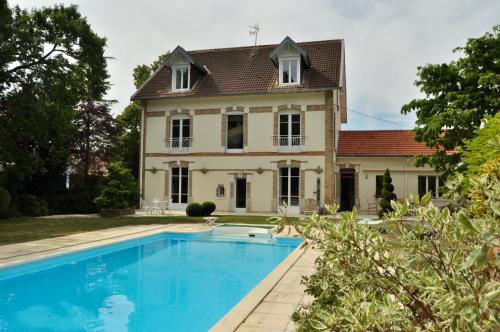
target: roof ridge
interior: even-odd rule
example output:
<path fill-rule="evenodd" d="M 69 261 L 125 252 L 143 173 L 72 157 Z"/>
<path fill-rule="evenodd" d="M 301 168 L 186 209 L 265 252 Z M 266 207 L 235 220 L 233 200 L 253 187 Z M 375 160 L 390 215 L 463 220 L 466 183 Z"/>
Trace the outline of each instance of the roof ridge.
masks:
<path fill-rule="evenodd" d="M 246 46 L 222 47 L 218 48 L 200 49 L 194 50 L 188 50 L 187 53 L 213 52 L 214 51 L 236 50 L 241 49 L 251 49 L 268 47 L 273 46 L 279 46 L 279 42 L 278 44 L 266 44 L 254 46 L 250 45 Z M 298 46 L 299 45 L 318 43 L 322 43 L 338 41 L 342 41 L 344 39 L 337 38 L 339 39 L 335 39 L 319 40 L 313 41 L 297 42 Z"/>

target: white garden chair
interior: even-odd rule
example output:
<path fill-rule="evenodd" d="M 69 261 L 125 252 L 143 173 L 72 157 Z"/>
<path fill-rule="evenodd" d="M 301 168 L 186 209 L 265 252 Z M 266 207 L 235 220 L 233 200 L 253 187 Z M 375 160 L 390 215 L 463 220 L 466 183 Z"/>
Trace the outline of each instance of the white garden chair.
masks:
<path fill-rule="evenodd" d="M 161 214 L 162 212 L 161 205 L 161 201 L 158 199 L 156 198 L 152 200 L 151 210 L 152 214 Z"/>
<path fill-rule="evenodd" d="M 151 211 L 152 213 L 152 207 L 150 202 L 141 198 L 141 209 L 142 211 L 147 213 L 148 215 Z"/>

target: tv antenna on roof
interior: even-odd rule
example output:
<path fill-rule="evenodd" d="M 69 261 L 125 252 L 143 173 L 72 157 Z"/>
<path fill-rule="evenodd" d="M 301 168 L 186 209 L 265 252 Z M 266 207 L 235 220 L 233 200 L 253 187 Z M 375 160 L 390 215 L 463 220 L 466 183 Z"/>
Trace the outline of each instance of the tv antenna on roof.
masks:
<path fill-rule="evenodd" d="M 250 28 L 249 34 L 255 36 L 254 43 L 255 47 L 257 44 L 257 39 L 260 28 L 258 23 L 248 27 Z"/>

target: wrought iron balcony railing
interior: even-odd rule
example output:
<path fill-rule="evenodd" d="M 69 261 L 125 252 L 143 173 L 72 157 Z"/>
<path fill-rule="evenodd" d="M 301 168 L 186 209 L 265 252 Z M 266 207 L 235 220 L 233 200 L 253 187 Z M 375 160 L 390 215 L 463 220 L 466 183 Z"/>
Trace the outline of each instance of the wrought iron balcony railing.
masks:
<path fill-rule="evenodd" d="M 183 138 L 176 138 L 166 139 L 165 141 L 167 150 L 171 152 L 189 152 L 192 146 L 194 139 L 193 137 L 187 137 Z"/>
<path fill-rule="evenodd" d="M 293 152 L 302 151 L 304 147 L 306 139 L 306 136 L 300 135 L 295 136 L 272 136 L 274 148 L 279 152 Z"/>

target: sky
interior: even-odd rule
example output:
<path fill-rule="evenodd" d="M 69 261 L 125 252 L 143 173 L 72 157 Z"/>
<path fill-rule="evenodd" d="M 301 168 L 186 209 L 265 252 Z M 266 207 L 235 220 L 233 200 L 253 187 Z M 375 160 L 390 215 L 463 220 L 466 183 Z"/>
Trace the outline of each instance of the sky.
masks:
<path fill-rule="evenodd" d="M 347 107 L 353 111 L 348 111 L 348 123 L 341 128 L 347 130 L 402 129 L 411 128 L 415 120 L 414 114 L 404 116 L 400 112 L 402 105 L 422 95 L 413 84 L 416 79 L 417 67 L 430 63 L 442 63 L 456 59 L 458 55 L 451 52 L 454 48 L 465 45 L 468 38 L 479 37 L 500 22 L 500 0 L 464 0 L 460 1 L 444 0 L 314 0 L 302 1 L 288 0 L 204 0 L 200 1 L 164 0 L 85 0 L 77 1 L 23 0 L 17 1 L 9 0 L 9 6 L 19 5 L 22 9 L 60 4 L 77 4 L 95 32 L 107 38 L 108 45 L 106 55 L 115 59 L 108 61 L 112 85 L 106 98 L 118 101 L 112 109 L 116 115 L 127 105 L 134 90 L 132 71 L 137 64 L 150 64 L 159 55 L 180 45 L 187 50 L 253 45 L 253 36 L 249 35 L 249 26 L 258 23 L 260 27 L 257 44 L 275 44 L 281 42 L 287 35 L 297 42 L 343 38 L 346 49 Z M 381 118 L 395 123 L 378 120 L 372 117 Z M 356 112 L 364 113 L 371 117 L 364 116 Z"/>

